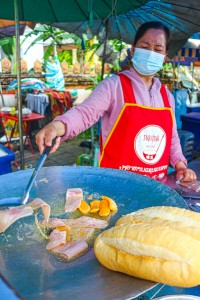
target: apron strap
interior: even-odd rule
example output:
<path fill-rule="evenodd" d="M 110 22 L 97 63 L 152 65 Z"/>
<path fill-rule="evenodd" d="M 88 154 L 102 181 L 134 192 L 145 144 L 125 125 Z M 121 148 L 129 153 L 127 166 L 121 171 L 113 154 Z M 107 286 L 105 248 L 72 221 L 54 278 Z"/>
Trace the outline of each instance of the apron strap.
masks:
<path fill-rule="evenodd" d="M 118 74 L 118 75 L 120 78 L 121 83 L 122 87 L 123 94 L 124 98 L 124 102 L 127 103 L 132 103 L 136 104 L 136 102 L 133 90 L 132 85 L 130 78 L 129 79 L 126 75 L 122 74 Z"/>
<path fill-rule="evenodd" d="M 163 99 L 164 106 L 166 107 L 170 107 L 170 106 L 167 93 L 166 88 L 164 85 L 161 85 L 160 92 Z"/>
<path fill-rule="evenodd" d="M 136 104 L 136 101 L 132 86 L 131 80 L 126 75 L 122 74 L 118 74 L 118 75 L 120 78 L 121 83 L 122 87 L 122 89 L 124 97 L 124 102 L 127 103 L 132 103 Z M 163 101 L 165 107 L 170 107 L 170 106 L 166 89 L 167 88 L 163 85 L 161 85 L 160 91 Z"/>

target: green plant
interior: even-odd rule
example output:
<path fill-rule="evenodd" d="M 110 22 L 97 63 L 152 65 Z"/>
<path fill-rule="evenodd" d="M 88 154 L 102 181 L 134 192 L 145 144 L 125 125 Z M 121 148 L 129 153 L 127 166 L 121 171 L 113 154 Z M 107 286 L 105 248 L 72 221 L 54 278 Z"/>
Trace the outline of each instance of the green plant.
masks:
<path fill-rule="evenodd" d="M 97 39 L 96 35 L 93 40 L 87 39 L 87 35 L 83 35 L 83 38 L 85 47 L 84 56 L 85 60 L 90 61 L 92 60 L 93 56 L 99 52 L 100 48 L 104 49 L 104 45 L 97 40 Z M 120 69 L 119 63 L 120 61 L 120 56 L 121 52 L 126 46 L 127 45 L 123 42 L 117 39 L 112 39 L 114 40 L 108 40 L 107 43 L 107 47 L 114 53 L 118 53 L 117 58 L 113 63 L 112 62 L 114 71 L 119 71 Z M 103 53 L 101 49 L 102 54 L 101 58 L 103 58 Z M 89 56 L 88 54 L 89 52 Z"/>
<path fill-rule="evenodd" d="M 13 59 L 15 44 L 15 37 L 7 37 L 0 39 L 0 46 L 5 54 L 8 56 L 9 60 L 12 60 Z"/>
<path fill-rule="evenodd" d="M 72 51 L 70 50 L 63 50 L 61 51 L 60 51 L 57 53 L 59 61 L 61 62 L 65 61 L 66 62 L 70 65 L 72 65 Z"/>
<path fill-rule="evenodd" d="M 110 40 L 110 42 L 113 47 L 115 51 L 120 52 L 126 47 L 126 44 L 123 42 L 117 39 L 113 39 L 115 40 Z"/>
<path fill-rule="evenodd" d="M 16 50 L 15 52 L 16 44 L 16 38 L 14 37 L 8 37 L 0 39 L 0 47 L 2 47 L 3 52 L 7 55 L 9 59 L 12 63 L 12 68 L 13 66 L 12 73 L 16 74 L 17 70 L 16 61 L 16 54 L 15 56 Z"/>
<path fill-rule="evenodd" d="M 46 50 L 44 54 L 44 60 L 46 60 L 51 56 L 53 51 L 53 47 L 55 44 L 59 46 L 63 45 L 68 39 L 72 39 L 74 44 L 81 46 L 81 39 L 74 34 L 71 34 L 67 33 L 63 30 L 47 25 L 37 25 L 34 30 L 33 30 L 29 33 L 25 35 L 25 37 L 22 42 L 23 43 L 25 42 L 27 38 L 32 37 L 30 36 L 35 35 L 36 37 L 33 42 L 29 45 L 25 52 L 25 53 L 34 45 L 39 42 L 44 42 L 50 39 L 50 43 Z"/>

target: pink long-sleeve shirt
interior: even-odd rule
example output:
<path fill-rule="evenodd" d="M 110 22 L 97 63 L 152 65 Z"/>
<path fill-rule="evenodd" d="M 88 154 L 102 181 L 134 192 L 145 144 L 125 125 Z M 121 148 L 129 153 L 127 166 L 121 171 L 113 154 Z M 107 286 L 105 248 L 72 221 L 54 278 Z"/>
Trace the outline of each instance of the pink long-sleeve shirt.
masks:
<path fill-rule="evenodd" d="M 53 119 L 61 121 L 68 126 L 66 126 L 66 132 L 61 141 L 72 138 L 76 136 L 90 127 L 94 124 L 102 117 L 102 142 L 104 144 L 124 104 L 124 98 L 119 76 L 112 76 L 99 83 L 99 84 L 87 99 L 81 104 L 71 109 L 62 115 Z M 164 106 L 160 91 L 161 83 L 159 79 L 155 78 L 152 86 L 150 90 L 148 88 L 135 70 L 131 68 L 132 69 L 123 71 L 124 74 L 131 79 L 134 92 L 137 104 L 153 107 L 162 107 Z M 175 117 L 174 118 L 174 122 L 171 145 L 170 158 L 170 164 L 174 167 L 177 162 L 182 161 L 187 164 L 185 157 L 183 156 L 179 138 L 177 133 Z M 170 105 L 174 113 L 175 109 L 174 98 L 172 94 L 167 90 Z"/>

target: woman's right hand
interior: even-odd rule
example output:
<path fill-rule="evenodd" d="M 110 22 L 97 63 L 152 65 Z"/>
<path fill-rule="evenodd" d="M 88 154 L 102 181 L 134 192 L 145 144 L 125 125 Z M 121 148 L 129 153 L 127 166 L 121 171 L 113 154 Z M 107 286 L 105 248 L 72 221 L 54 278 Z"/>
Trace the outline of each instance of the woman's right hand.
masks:
<path fill-rule="evenodd" d="M 60 137 L 64 135 L 66 129 L 65 124 L 59 121 L 56 121 L 52 122 L 47 125 L 37 133 L 36 138 L 36 144 L 37 144 L 39 148 L 40 154 L 42 154 L 46 146 L 50 146 L 52 145 L 52 141 L 56 136 L 57 138 L 55 144 L 52 149 L 50 153 L 54 153 L 58 148 L 60 144 L 61 139 Z"/>

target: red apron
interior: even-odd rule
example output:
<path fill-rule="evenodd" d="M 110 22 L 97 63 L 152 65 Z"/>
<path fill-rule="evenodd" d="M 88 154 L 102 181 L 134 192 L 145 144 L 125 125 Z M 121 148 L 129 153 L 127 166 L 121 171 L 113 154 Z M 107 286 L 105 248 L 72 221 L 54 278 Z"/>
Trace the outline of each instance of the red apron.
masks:
<path fill-rule="evenodd" d="M 166 88 L 162 85 L 160 91 L 163 99 L 164 107 L 162 108 L 158 108 L 143 106 L 136 103 L 134 92 L 132 88 L 131 80 L 123 74 L 119 74 L 120 77 L 125 103 L 107 139 L 103 148 L 101 148 L 101 157 L 99 163 L 100 167 L 104 167 L 130 171 L 157 179 L 163 178 L 167 173 L 169 161 L 173 124 L 173 116 L 171 108 L 169 104 Z"/>

